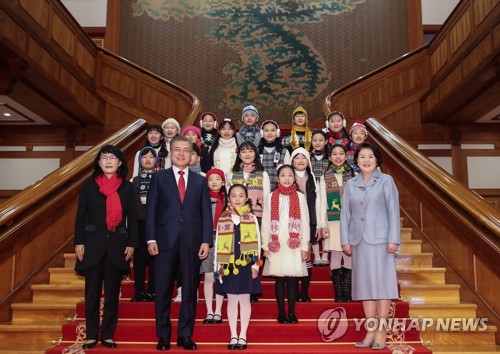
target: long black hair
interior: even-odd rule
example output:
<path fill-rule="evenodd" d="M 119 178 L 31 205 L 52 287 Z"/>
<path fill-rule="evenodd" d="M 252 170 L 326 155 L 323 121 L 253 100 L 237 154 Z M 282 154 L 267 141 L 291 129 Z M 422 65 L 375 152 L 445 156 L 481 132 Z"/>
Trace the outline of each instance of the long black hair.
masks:
<path fill-rule="evenodd" d="M 94 168 L 93 177 L 96 177 L 104 173 L 99 164 L 99 162 L 102 154 L 112 154 L 122 162 L 118 168 L 117 173 L 118 177 L 123 178 L 121 179 L 126 179 L 128 172 L 128 166 L 126 161 L 122 152 L 118 147 L 111 145 L 106 145 L 101 147 L 94 160 Z"/>
<path fill-rule="evenodd" d="M 211 164 L 213 167 L 214 155 L 215 151 L 218 147 L 219 145 L 219 141 L 221 138 L 220 132 L 224 126 L 229 125 L 234 132 L 233 138 L 236 139 L 235 137 L 236 133 L 236 128 L 234 124 L 229 118 L 225 118 L 221 123 L 219 126 L 218 130 L 218 134 L 215 135 L 214 141 L 210 150 L 210 158 Z"/>
<path fill-rule="evenodd" d="M 242 161 L 240 157 L 240 154 L 242 150 L 252 150 L 255 152 L 255 156 L 254 160 L 255 168 L 256 171 L 264 171 L 264 168 L 261 161 L 260 155 L 254 143 L 249 141 L 244 141 L 238 148 L 238 154 L 234 165 L 232 169 L 233 172 L 239 172 L 243 169 L 241 167 Z"/>
<path fill-rule="evenodd" d="M 165 134 L 164 136 L 163 130 L 160 125 L 154 124 L 155 125 L 150 125 L 147 129 L 147 133 L 152 132 L 150 131 L 155 131 L 161 134 L 160 140 L 159 145 L 160 143 L 160 148 L 157 155 L 158 155 L 158 159 L 162 160 L 166 158 L 168 155 L 168 151 L 165 145 L 164 140 Z M 152 146 L 148 139 L 146 137 L 145 147 L 148 146 Z"/>

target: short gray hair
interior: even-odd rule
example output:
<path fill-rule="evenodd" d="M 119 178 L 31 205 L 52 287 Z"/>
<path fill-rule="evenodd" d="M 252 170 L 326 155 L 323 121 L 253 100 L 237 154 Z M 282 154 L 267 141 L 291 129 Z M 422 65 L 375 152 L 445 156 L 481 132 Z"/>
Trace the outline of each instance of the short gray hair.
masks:
<path fill-rule="evenodd" d="M 181 142 L 187 142 L 189 143 L 189 147 L 192 153 L 193 149 L 193 147 L 191 141 L 187 138 L 185 136 L 177 134 L 179 135 L 174 136 L 170 142 L 170 149 L 171 151 L 174 144 L 174 143 Z"/>

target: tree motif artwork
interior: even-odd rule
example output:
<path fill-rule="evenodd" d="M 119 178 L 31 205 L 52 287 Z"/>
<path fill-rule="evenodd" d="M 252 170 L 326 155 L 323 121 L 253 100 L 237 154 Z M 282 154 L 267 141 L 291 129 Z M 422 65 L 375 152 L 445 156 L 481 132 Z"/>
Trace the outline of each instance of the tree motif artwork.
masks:
<path fill-rule="evenodd" d="M 236 0 L 229 1 L 219 0 L 134 0 L 132 6 L 133 16 L 147 15 L 156 20 L 169 21 L 169 20 L 182 21 L 189 18 L 204 17 L 216 23 L 205 36 L 215 43 L 230 47 L 238 56 L 238 61 L 229 61 L 223 69 L 225 106 L 231 110 L 241 109 L 241 102 L 250 101 L 258 106 L 295 106 L 312 100 L 326 89 L 331 79 L 331 74 L 327 68 L 325 59 L 314 46 L 310 39 L 301 32 L 300 26 L 322 21 L 323 16 L 336 15 L 352 12 L 357 5 L 367 0 L 344 0 L 328 1 L 310 0 L 306 1 Z"/>

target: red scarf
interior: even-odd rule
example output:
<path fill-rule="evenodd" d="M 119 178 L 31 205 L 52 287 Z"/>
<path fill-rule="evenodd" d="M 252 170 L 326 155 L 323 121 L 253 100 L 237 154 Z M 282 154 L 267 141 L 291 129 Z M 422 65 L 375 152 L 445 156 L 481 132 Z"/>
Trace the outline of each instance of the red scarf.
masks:
<path fill-rule="evenodd" d="M 224 210 L 225 204 L 225 193 L 222 191 L 217 192 L 210 190 L 209 189 L 209 194 L 211 199 L 217 199 L 215 211 L 213 219 L 213 227 L 214 231 L 217 227 L 217 224 L 220 216 Z"/>
<path fill-rule="evenodd" d="M 294 249 L 299 248 L 301 243 L 299 236 L 300 232 L 300 207 L 296 184 L 286 188 L 277 183 L 277 186 L 271 197 L 271 239 L 268 245 L 268 247 L 271 252 L 278 252 L 280 248 L 279 235 L 280 205 L 279 207 L 279 194 L 290 196 L 290 207 L 288 211 L 289 217 L 288 232 L 289 230 L 289 238 L 287 242 L 289 248 Z"/>
<path fill-rule="evenodd" d="M 96 183 L 99 187 L 99 191 L 102 195 L 106 196 L 106 223 L 109 231 L 114 232 L 122 220 L 122 208 L 121 201 L 119 195 L 117 191 L 123 181 L 116 173 L 111 178 L 107 178 L 104 174 L 102 174 L 95 178 Z"/>

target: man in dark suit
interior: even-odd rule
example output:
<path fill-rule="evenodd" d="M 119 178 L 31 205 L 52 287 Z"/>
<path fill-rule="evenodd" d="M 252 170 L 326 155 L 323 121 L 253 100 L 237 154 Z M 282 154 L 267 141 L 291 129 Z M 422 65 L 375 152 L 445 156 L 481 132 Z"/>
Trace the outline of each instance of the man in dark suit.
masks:
<path fill-rule="evenodd" d="M 148 193 L 146 211 L 146 235 L 149 253 L 155 257 L 156 301 L 155 305 L 156 315 L 156 333 L 159 338 L 157 350 L 168 350 L 170 346 L 171 328 L 170 315 L 172 292 L 178 264 L 182 270 L 182 302 L 179 315 L 177 345 L 189 350 L 198 349 L 192 338 L 196 312 L 196 289 L 198 285 L 199 272 L 201 260 L 207 257 L 209 250 L 209 245 L 212 241 L 212 215 L 210 198 L 206 180 L 200 175 L 189 171 L 188 166 L 192 152 L 191 142 L 182 136 L 177 136 L 172 139 L 170 152 L 173 166 L 166 170 L 159 171 L 152 176 Z"/>

